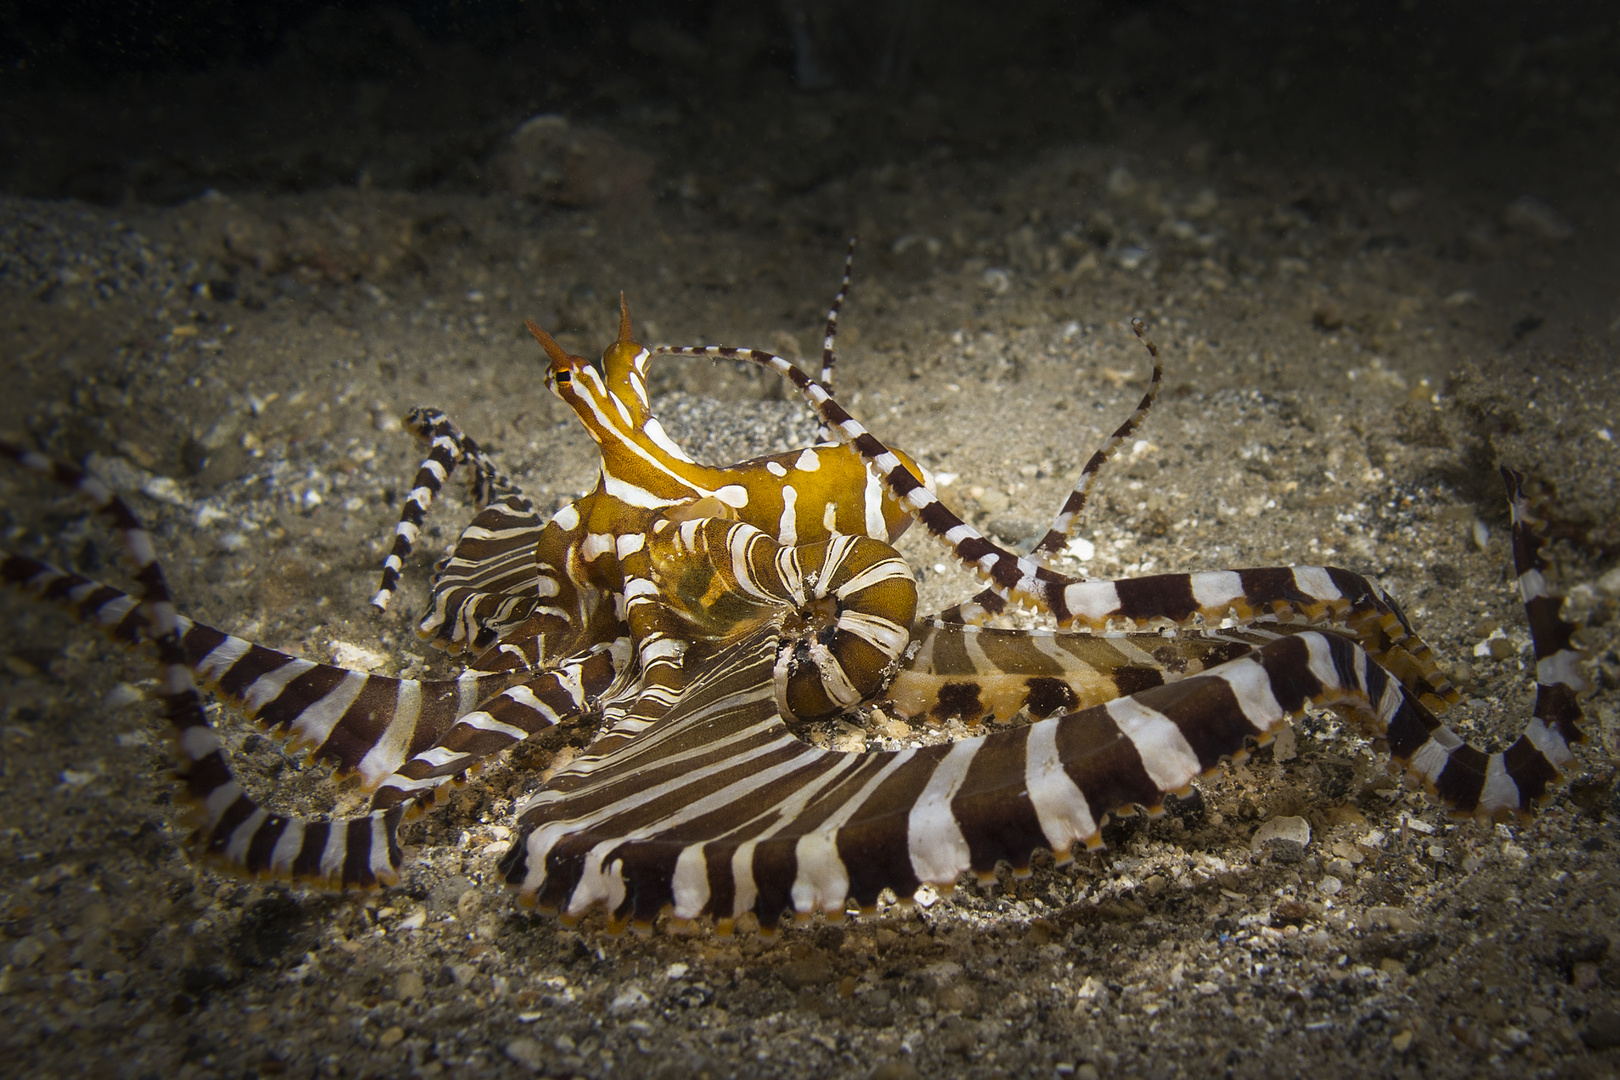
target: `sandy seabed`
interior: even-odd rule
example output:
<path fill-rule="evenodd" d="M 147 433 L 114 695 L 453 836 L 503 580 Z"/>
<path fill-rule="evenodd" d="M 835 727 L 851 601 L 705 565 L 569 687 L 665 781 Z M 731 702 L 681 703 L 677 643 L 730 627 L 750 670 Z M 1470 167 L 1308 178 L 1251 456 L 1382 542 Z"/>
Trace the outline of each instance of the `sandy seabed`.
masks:
<path fill-rule="evenodd" d="M 954 480 L 944 491 L 975 523 L 1013 543 L 1038 535 L 1093 449 L 1140 397 L 1149 367 L 1128 326 L 1139 316 L 1166 356 L 1166 390 L 1144 429 L 1109 470 L 1084 527 L 1092 576 L 1325 561 L 1372 575 L 1398 595 L 1465 693 L 1452 724 L 1475 742 L 1502 743 L 1522 727 L 1533 687 L 1495 465 L 1505 461 L 1559 485 L 1561 579 L 1588 620 L 1594 682 L 1581 780 L 1528 825 L 1456 825 L 1331 717 L 1309 716 L 1284 748 L 1226 768 L 1163 818 L 1115 826 L 1106 850 L 1033 875 L 766 940 L 699 932 L 620 938 L 525 913 L 494 880 L 514 803 L 582 732 L 552 732 L 490 768 L 404 836 L 409 856 L 399 888 L 357 898 L 239 882 L 194 865 L 182 843 L 150 668 L 49 608 L 0 597 L 0 757 L 10 809 L 0 839 L 0 1043 L 15 1075 L 48 1076 L 1142 1076 L 1614 1076 L 1620 966 L 1609 946 L 1620 917 L 1615 798 L 1620 397 L 1602 292 L 1566 285 L 1616 246 L 1612 206 L 1490 205 L 1464 191 L 1417 190 L 1190 155 L 1146 143 L 1060 146 L 1017 168 L 939 160 L 866 171 L 792 198 L 711 210 L 676 196 L 632 212 L 563 210 L 501 196 L 334 192 L 202 199 L 163 211 L 6 200 L 0 428 L 92 466 L 125 489 L 153 529 L 183 611 L 229 631 L 314 660 L 360 657 L 388 673 L 452 670 L 410 633 L 431 563 L 473 512 L 457 484 L 436 507 L 393 614 L 381 619 L 365 603 L 420 450 L 396 423 L 416 403 L 443 407 L 548 509 L 593 483 L 594 449 L 570 413 L 544 390 L 540 354 L 520 325 L 532 316 L 580 353 L 605 345 L 622 288 L 644 340 L 751 345 L 814 360 L 847 229 L 864 237 L 841 337 L 840 396 L 875 432 Z M 815 424 L 759 372 L 667 359 L 654 377 L 657 410 L 699 458 L 720 462 L 804 444 Z M 0 476 L 5 544 L 118 580 L 114 544 L 70 497 L 10 470 Z M 358 794 L 227 718 L 228 741 L 247 785 L 305 814 L 358 808 Z M 974 589 L 923 535 L 902 542 L 933 611 Z M 814 738 L 891 747 L 967 731 L 889 722 L 812 732 Z M 1293 815 L 1311 823 L 1305 851 L 1250 846 L 1261 823 Z"/>

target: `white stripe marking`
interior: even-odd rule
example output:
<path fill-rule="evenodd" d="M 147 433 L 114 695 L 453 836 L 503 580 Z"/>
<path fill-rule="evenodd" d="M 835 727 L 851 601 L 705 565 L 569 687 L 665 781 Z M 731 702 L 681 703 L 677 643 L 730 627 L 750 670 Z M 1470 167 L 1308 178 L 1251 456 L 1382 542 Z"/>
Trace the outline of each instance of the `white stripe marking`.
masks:
<path fill-rule="evenodd" d="M 950 804 L 966 775 L 968 768 L 985 738 L 978 737 L 957 741 L 936 767 L 926 786 L 911 810 L 908 820 L 908 845 L 914 874 L 920 881 L 937 884 L 949 883 L 970 866 L 970 854 L 967 843 L 955 819 Z"/>
<path fill-rule="evenodd" d="M 1105 708 L 1120 729 L 1135 746 L 1145 771 L 1157 788 L 1166 792 L 1182 789 L 1201 771 L 1196 755 L 1177 726 L 1168 717 L 1129 698 L 1119 698 L 1105 704 Z"/>
<path fill-rule="evenodd" d="M 1243 596 L 1243 588 L 1240 576 L 1234 571 L 1219 571 L 1190 574 L 1191 592 L 1196 603 L 1206 611 L 1213 609 L 1217 616 L 1224 616 L 1228 608 Z"/>
<path fill-rule="evenodd" d="M 711 894 L 708 877 L 707 864 L 702 845 L 694 844 L 682 849 L 677 859 L 672 879 L 675 917 L 685 919 L 696 918 L 708 902 Z"/>
<path fill-rule="evenodd" d="M 1101 580 L 1071 584 L 1064 588 L 1064 602 L 1069 611 L 1078 619 L 1099 623 L 1118 613 L 1120 601 L 1116 586 L 1112 581 Z"/>
<path fill-rule="evenodd" d="M 863 502 L 865 513 L 865 535 L 885 541 L 888 535 L 887 525 L 882 512 L 882 505 L 885 489 L 881 478 L 868 467 L 863 495 Z"/>
<path fill-rule="evenodd" d="M 1210 677 L 1222 679 L 1229 685 L 1245 717 L 1258 733 L 1265 733 L 1284 721 L 1285 715 L 1273 691 L 1269 676 L 1258 662 L 1250 658 L 1239 659 L 1213 667 L 1206 674 Z"/>
<path fill-rule="evenodd" d="M 1308 566 L 1296 566 L 1291 569 L 1296 583 L 1303 591 L 1318 599 L 1328 601 L 1340 599 L 1342 595 L 1324 568 Z"/>
<path fill-rule="evenodd" d="M 1486 775 L 1478 808 L 1489 811 L 1494 811 L 1502 809 L 1519 809 L 1521 800 L 1520 793 L 1516 783 L 1507 772 L 1502 754 L 1496 753 L 1490 755 L 1487 762 Z"/>
<path fill-rule="evenodd" d="M 196 664 L 197 674 L 206 681 L 219 678 L 251 648 L 251 643 L 241 638 L 229 636 Z"/>
<path fill-rule="evenodd" d="M 1060 722 L 1079 723 L 1086 721 L 1070 718 L 1051 718 L 1029 725 L 1026 746 L 1025 783 L 1033 809 L 1051 848 L 1058 853 L 1068 852 L 1075 841 L 1083 841 L 1097 832 L 1097 825 L 1087 799 L 1065 770 L 1059 756 L 1056 739 Z"/>
<path fill-rule="evenodd" d="M 290 659 L 287 663 L 259 677 L 247 688 L 243 696 L 245 709 L 251 715 L 255 715 L 267 704 L 275 699 L 285 688 L 288 683 L 318 666 L 313 662 L 301 659 Z"/>
<path fill-rule="evenodd" d="M 303 710 L 290 725 L 300 745 L 318 746 L 326 742 L 332 731 L 358 695 L 370 677 L 361 672 L 349 671 L 339 683 L 323 697 Z"/>
<path fill-rule="evenodd" d="M 393 716 L 372 748 L 366 753 L 357 766 L 363 788 L 372 789 L 403 764 L 420 717 L 423 703 L 421 682 L 415 680 L 401 680 L 398 686 Z"/>
<path fill-rule="evenodd" d="M 794 545 L 797 541 L 797 523 L 796 504 L 798 492 L 791 484 L 782 486 L 783 509 L 779 522 L 777 541 L 784 545 Z"/>

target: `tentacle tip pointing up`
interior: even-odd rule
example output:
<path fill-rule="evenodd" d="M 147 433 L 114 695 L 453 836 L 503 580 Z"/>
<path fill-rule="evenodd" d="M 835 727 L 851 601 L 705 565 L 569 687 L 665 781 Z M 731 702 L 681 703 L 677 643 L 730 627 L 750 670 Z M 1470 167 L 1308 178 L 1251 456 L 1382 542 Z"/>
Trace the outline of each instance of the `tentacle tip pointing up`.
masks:
<path fill-rule="evenodd" d="M 622 344 L 632 342 L 631 321 L 625 293 L 621 290 L 619 296 L 620 322 L 617 341 Z"/>

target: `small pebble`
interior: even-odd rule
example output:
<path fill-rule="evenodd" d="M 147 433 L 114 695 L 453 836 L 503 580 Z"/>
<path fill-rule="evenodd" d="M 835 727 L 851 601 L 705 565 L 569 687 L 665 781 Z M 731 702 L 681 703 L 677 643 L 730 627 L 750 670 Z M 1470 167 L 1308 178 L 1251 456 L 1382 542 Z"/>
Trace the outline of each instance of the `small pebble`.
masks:
<path fill-rule="evenodd" d="M 105 707 L 109 709 L 119 708 L 145 700 L 145 694 L 137 687 L 127 682 L 121 682 L 105 696 L 104 703 Z"/>
<path fill-rule="evenodd" d="M 523 1036 L 508 1041 L 503 1050 L 509 1059 L 533 1072 L 540 1072 L 544 1065 L 546 1056 L 543 1046 L 534 1038 Z"/>
<path fill-rule="evenodd" d="M 1007 294 L 1010 290 L 1012 284 L 1009 272 L 1004 269 L 991 267 L 984 270 L 981 276 L 981 281 L 985 289 L 993 295 L 1000 296 Z"/>
<path fill-rule="evenodd" d="M 330 644 L 333 663 L 340 667 L 365 672 L 369 672 L 382 665 L 386 658 L 380 654 L 364 647 L 339 640 L 333 639 Z"/>
<path fill-rule="evenodd" d="M 1304 818 L 1295 816 L 1283 816 L 1270 819 L 1258 827 L 1251 841 L 1251 850 L 1259 852 L 1271 840 L 1289 840 L 1303 848 L 1309 845 L 1311 838 L 1311 829 L 1309 824 Z"/>
<path fill-rule="evenodd" d="M 646 1007 L 651 1002 L 647 995 L 640 987 L 632 985 L 617 995 L 610 1004 L 608 1010 L 611 1015 L 618 1016 L 637 1011 Z"/>

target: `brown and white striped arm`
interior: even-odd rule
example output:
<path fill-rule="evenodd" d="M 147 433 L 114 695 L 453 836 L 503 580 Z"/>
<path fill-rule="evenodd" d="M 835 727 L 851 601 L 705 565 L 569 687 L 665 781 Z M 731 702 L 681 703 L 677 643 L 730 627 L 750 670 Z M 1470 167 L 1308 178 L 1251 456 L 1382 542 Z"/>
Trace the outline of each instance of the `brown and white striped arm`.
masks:
<path fill-rule="evenodd" d="M 820 381 L 830 389 L 833 385 L 836 361 L 835 340 L 842 308 L 850 289 L 854 254 L 859 239 L 858 235 L 852 235 L 848 242 L 841 281 L 828 312 L 824 332 Z M 823 439 L 831 439 L 830 433 L 823 433 Z"/>
<path fill-rule="evenodd" d="M 391 551 L 385 559 L 379 588 L 371 603 L 380 610 L 386 610 L 398 585 L 403 569 L 403 563 L 413 549 L 431 503 L 458 464 L 467 464 L 471 471 L 470 484 L 475 501 L 481 507 L 497 495 L 509 494 L 527 507 L 527 500 L 514 492 L 511 484 L 474 440 L 466 436 L 443 412 L 418 406 L 405 417 L 405 427 L 429 445 L 428 456 L 423 460 L 410 491 L 403 503 Z"/>
<path fill-rule="evenodd" d="M 363 790 L 373 790 L 411 758 L 437 745 L 459 719 L 514 682 L 513 673 L 468 670 L 455 679 L 421 680 L 387 677 L 300 659 L 177 615 L 181 646 L 194 679 L 275 736 L 289 739 L 289 750 L 308 751 L 311 759 L 331 761 L 341 775 L 357 772 Z M 107 631 L 116 641 L 136 647 L 154 639 L 145 607 L 137 599 L 110 586 L 27 557 L 0 552 L 0 581 L 71 608 L 80 618 Z"/>
<path fill-rule="evenodd" d="M 1182 633 L 1169 637 L 1156 633 L 1116 634 L 1065 633 L 1046 630 L 1007 630 L 950 623 L 935 619 L 914 628 L 912 645 L 884 693 L 884 699 L 902 717 L 924 716 L 935 721 L 959 717 L 971 724 L 988 717 L 1004 721 L 1025 708 L 1033 719 L 1083 708 L 1193 675 L 1249 652 L 1277 634 L 1245 630 Z"/>
<path fill-rule="evenodd" d="M 401 680 L 315 663 L 265 648 L 174 614 L 166 600 L 167 586 L 146 531 L 121 499 L 92 475 L 0 441 L 0 453 L 77 490 L 120 531 L 145 597 L 139 597 L 29 557 L 0 552 L 0 580 L 67 607 L 127 645 L 153 644 L 164 667 L 163 698 L 182 760 L 178 772 L 199 824 L 193 839 L 202 852 L 232 868 L 255 876 L 283 877 L 338 888 L 387 884 L 395 880 L 401 854 L 394 836 L 403 814 L 432 805 L 436 788 L 461 777 L 482 759 L 547 726 L 572 719 L 589 710 L 593 696 L 610 686 L 624 649 L 616 640 L 601 641 L 515 687 L 511 671 L 468 671 L 455 680 Z M 251 719 L 359 775 L 365 790 L 377 789 L 371 812 L 358 818 L 319 823 L 272 813 L 248 796 L 231 774 L 220 739 L 206 719 L 195 679 L 201 679 Z M 600 625 L 584 630 L 601 638 Z"/>
<path fill-rule="evenodd" d="M 1075 529 L 1102 468 L 1141 425 L 1162 387 L 1163 363 L 1157 347 L 1146 335 L 1142 320 L 1132 319 L 1132 329 L 1148 351 L 1153 363 L 1149 387 L 1130 417 L 1116 429 L 1086 463 L 1075 486 L 1066 498 L 1048 531 L 1034 546 L 1028 557 L 1043 566 L 1050 566 L 1050 560 L 1062 551 Z M 1006 598 L 991 587 L 941 613 L 940 617 L 951 622 L 979 623 L 1005 610 Z"/>
<path fill-rule="evenodd" d="M 501 496 L 480 512 L 462 533 L 450 555 L 434 578 L 426 612 L 417 626 L 418 636 L 454 654 L 469 649 L 478 652 L 488 648 L 530 617 L 541 600 L 558 596 L 562 588 L 559 574 L 536 561 L 536 549 L 547 523 L 524 496 Z"/>
<path fill-rule="evenodd" d="M 435 804 L 435 790 L 537 731 L 581 716 L 611 683 L 626 646 L 612 641 L 589 646 L 580 654 L 513 687 L 510 673 L 489 674 L 471 671 L 454 680 L 400 680 L 313 663 L 258 646 L 183 617 L 176 618 L 192 674 L 250 719 L 291 741 L 291 749 L 309 749 L 312 758 L 334 761 L 340 773 L 358 772 L 362 790 L 375 791 L 370 809 L 381 812 L 405 804 L 410 818 Z M 142 604 L 120 590 L 29 557 L 0 552 L 0 581 L 60 604 L 122 643 L 137 646 L 151 641 L 150 623 Z M 250 840 L 238 839 L 236 849 L 251 850 Z M 240 868 L 257 873 L 269 865 L 244 865 Z M 268 827 L 268 815 L 254 824 Z"/>
<path fill-rule="evenodd" d="M 80 493 L 119 533 L 138 588 L 137 597 L 162 670 L 160 692 L 166 717 L 173 728 L 178 756 L 177 774 L 196 825 L 192 838 L 194 845 L 208 856 L 248 872 L 297 877 L 338 886 L 392 881 L 400 854 L 393 837 L 401 811 L 390 811 L 346 822 L 310 824 L 267 812 L 246 795 L 230 772 L 218 734 L 209 723 L 193 678 L 165 577 L 148 533 L 123 500 L 99 480 L 74 467 L 1 440 L 0 453 Z"/>
<path fill-rule="evenodd" d="M 1117 428 L 1087 462 L 1074 488 L 1067 497 L 1047 534 L 1035 546 L 1031 553 L 1038 558 L 1052 556 L 1061 551 L 1071 535 L 1103 466 L 1140 427 L 1162 388 L 1163 362 L 1156 344 L 1145 335 L 1145 327 L 1140 319 L 1133 319 L 1131 325 L 1134 333 L 1146 348 L 1153 362 L 1149 386 L 1130 417 Z"/>
<path fill-rule="evenodd" d="M 1579 725 L 1583 715 L 1578 698 L 1591 688 L 1578 669 L 1584 655 L 1575 640 L 1579 627 L 1562 616 L 1563 597 L 1552 591 L 1547 579 L 1548 564 L 1543 556 L 1548 516 L 1545 504 L 1551 490 L 1543 485 L 1532 488 L 1524 475 L 1504 465 L 1500 470 L 1507 488 L 1511 513 L 1515 569 L 1531 632 L 1536 664 L 1537 691 L 1532 720 L 1518 743 L 1507 753 L 1522 771 L 1532 769 L 1538 756 L 1554 771 L 1543 782 L 1550 784 L 1574 761 L 1569 746 L 1587 740 Z"/>
<path fill-rule="evenodd" d="M 869 909 L 885 887 L 906 898 L 924 883 L 949 886 L 965 870 L 988 876 L 1002 859 L 1021 871 L 1043 847 L 1065 861 L 1077 843 L 1095 847 L 1108 814 L 1134 805 L 1157 811 L 1166 794 L 1184 792 L 1192 780 L 1315 704 L 1348 714 L 1459 813 L 1495 816 L 1530 804 L 1545 790 L 1535 769 L 1466 747 L 1354 642 L 1338 633 L 1307 630 L 1281 636 L 1201 674 L 1023 727 L 933 747 L 847 755 L 809 747 L 788 732 L 767 683 L 780 649 L 777 632 L 766 626 L 706 667 L 657 726 L 586 772 L 563 771 L 519 813 L 521 835 L 500 868 L 522 897 L 573 919 L 601 906 L 614 926 L 647 929 L 665 909 L 681 920 L 713 915 L 725 930 L 739 917 L 753 916 L 768 933 L 782 913 L 841 915 L 850 901 Z M 1512 792 L 1494 777 L 1514 776 Z"/>

